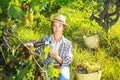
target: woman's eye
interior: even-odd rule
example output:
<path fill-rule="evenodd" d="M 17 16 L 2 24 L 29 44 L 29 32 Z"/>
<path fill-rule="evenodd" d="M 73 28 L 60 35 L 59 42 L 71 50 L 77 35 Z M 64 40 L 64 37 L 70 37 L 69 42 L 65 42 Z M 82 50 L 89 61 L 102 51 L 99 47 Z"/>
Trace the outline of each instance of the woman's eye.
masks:
<path fill-rule="evenodd" d="M 60 28 L 62 26 L 57 26 Z"/>

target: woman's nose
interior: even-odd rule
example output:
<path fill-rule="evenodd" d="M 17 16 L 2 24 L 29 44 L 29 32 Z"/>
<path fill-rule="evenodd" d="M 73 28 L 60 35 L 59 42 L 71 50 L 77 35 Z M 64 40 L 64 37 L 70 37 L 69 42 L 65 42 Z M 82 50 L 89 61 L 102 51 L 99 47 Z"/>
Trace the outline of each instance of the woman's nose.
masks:
<path fill-rule="evenodd" d="M 60 27 L 56 26 L 55 29 L 58 29 Z"/>

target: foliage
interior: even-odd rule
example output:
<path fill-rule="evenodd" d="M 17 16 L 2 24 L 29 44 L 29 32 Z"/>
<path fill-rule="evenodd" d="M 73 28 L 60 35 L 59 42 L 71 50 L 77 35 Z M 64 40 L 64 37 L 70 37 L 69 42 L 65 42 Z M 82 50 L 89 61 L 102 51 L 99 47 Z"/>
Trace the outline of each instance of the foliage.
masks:
<path fill-rule="evenodd" d="M 1 16 L 0 21 L 3 20 L 8 19 L 6 18 L 7 16 L 7 9 L 9 5 L 10 0 L 1 0 L 0 3 L 0 8 L 1 10 L 0 13 L 1 11 L 0 16 Z"/>
<path fill-rule="evenodd" d="M 47 18 L 46 19 L 43 15 L 39 15 L 37 19 L 36 20 L 36 24 L 33 28 L 34 30 L 38 32 L 42 35 L 42 34 L 47 35 L 49 35 L 51 32 L 51 27 L 50 23 Z"/>
<path fill-rule="evenodd" d="M 84 49 L 86 50 L 79 48 L 80 47 L 75 45 L 73 49 L 73 61 L 71 65 L 70 64 L 71 74 L 72 75 L 74 76 L 71 76 L 71 80 L 74 80 L 75 78 L 75 74 L 74 74 L 76 70 L 75 66 L 76 68 L 76 64 L 77 65 L 81 64 L 85 62 L 91 62 L 89 63 L 93 62 L 98 64 L 101 65 L 102 75 L 101 80 L 107 80 L 105 79 L 112 80 L 110 79 L 117 80 L 120 78 L 118 72 L 119 74 L 118 66 L 119 68 L 119 62 L 118 58 L 113 57 L 115 58 L 109 56 L 108 54 L 107 56 L 105 49 L 99 49 L 96 51 L 95 52 L 91 51 Z M 92 54 L 95 53 L 95 55 Z"/>
<path fill-rule="evenodd" d="M 103 6 L 101 10 L 99 10 L 99 13 L 97 10 L 98 15 L 95 15 L 94 11 L 90 18 L 92 20 L 94 20 L 107 31 L 110 27 L 111 29 L 111 26 L 115 24 L 119 19 L 119 15 L 120 1 L 118 0 L 104 0 L 106 1 L 101 1 L 103 2 Z"/>
<path fill-rule="evenodd" d="M 101 12 L 103 9 L 103 2 L 104 0 L 56 0 L 0 0 L 0 29 L 4 27 L 6 26 L 11 35 L 18 36 L 19 36 L 21 40 L 25 43 L 30 41 L 31 40 L 37 40 L 47 35 L 52 34 L 51 27 L 51 25 L 48 19 L 49 17 L 52 18 L 57 14 L 63 14 L 67 18 L 67 22 L 70 26 L 69 28 L 64 30 L 63 35 L 72 41 L 73 47 L 73 61 L 71 65 L 70 66 L 71 76 L 70 80 L 76 80 L 74 79 L 75 75 L 74 73 L 75 71 L 75 66 L 84 62 L 93 62 L 98 64 L 101 65 L 102 71 L 102 75 L 101 80 L 119 80 L 120 78 L 119 73 L 120 75 L 120 69 L 119 71 L 120 63 L 120 33 L 120 29 L 119 24 L 120 26 L 120 20 L 110 28 L 107 32 L 94 21 L 89 20 L 89 18 L 93 11 L 96 15 L 98 15 L 97 11 Z M 22 45 L 21 47 L 17 40 L 15 39 L 9 38 L 9 40 L 11 48 L 10 50 L 6 52 L 7 54 L 4 59 L 7 66 L 0 66 L 0 76 L 3 76 L 2 78 L 0 77 L 0 79 L 11 80 L 15 79 L 19 80 L 24 79 L 22 80 L 33 79 L 31 80 L 37 79 L 39 80 L 42 74 L 41 72 L 40 74 L 40 69 L 36 66 L 33 60 L 33 56 L 28 54 L 24 52 Z M 99 41 L 100 47 L 96 49 L 90 49 L 86 47 L 83 40 L 83 36 L 90 36 L 95 34 L 98 34 L 100 38 L 99 37 Z M 43 66 L 39 61 L 41 59 L 40 55 L 35 55 L 37 59 L 38 62 Z M 111 8 L 112 7 L 111 5 L 109 12 L 110 12 L 114 11 L 115 7 Z M 49 70 L 53 69 L 53 65 L 52 68 L 47 70 L 49 74 Z M 2 31 L 0 30 L 0 35 L 2 35 Z M 1 49 L 0 47 L 0 53 L 3 53 Z M 112 2 L 117 1 L 115 0 L 111 0 Z M 53 76 L 52 71 L 51 73 L 52 78 Z M 1 74 L 1 73 L 5 73 L 6 74 Z M 58 77 L 58 75 L 55 76 Z M 1 48 L 1 43 L 0 46 Z"/>
<path fill-rule="evenodd" d="M 51 63 L 48 67 L 47 71 L 49 76 L 51 79 L 58 78 L 60 73 L 61 73 L 60 69 L 53 67 L 58 65 Z"/>
<path fill-rule="evenodd" d="M 102 77 L 103 80 L 109 79 L 108 80 L 114 79 L 112 80 L 116 80 L 120 79 L 120 76 L 118 74 L 120 71 L 118 68 L 120 65 L 120 63 L 118 59 L 116 58 L 109 58 L 111 57 L 105 59 L 105 63 L 103 65 L 103 69 L 104 67 Z M 107 64 L 107 68 L 106 66 Z M 104 76 L 105 76 L 105 77 L 104 78 Z"/>
<path fill-rule="evenodd" d="M 18 35 L 21 39 L 21 40 L 25 42 L 29 42 L 31 40 L 38 40 L 41 36 L 41 34 L 32 30 L 33 29 L 27 28 L 19 28 L 18 31 Z M 28 31 L 29 31 L 29 32 L 28 33 Z"/>

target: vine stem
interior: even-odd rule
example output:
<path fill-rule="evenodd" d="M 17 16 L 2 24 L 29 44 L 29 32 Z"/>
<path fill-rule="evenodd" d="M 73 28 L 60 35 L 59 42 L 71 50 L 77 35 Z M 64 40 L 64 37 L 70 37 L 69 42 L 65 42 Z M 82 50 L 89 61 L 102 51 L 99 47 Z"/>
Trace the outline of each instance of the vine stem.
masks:
<path fill-rule="evenodd" d="M 17 37 L 12 35 L 8 35 L 16 39 L 25 47 L 26 47 L 27 50 L 31 52 L 28 54 L 32 55 L 34 61 L 43 73 L 44 72 L 45 72 L 43 68 L 42 70 L 42 68 L 39 64 L 37 60 L 36 61 L 34 54 L 33 56 L 34 52 L 30 51 L 28 47 L 24 45 L 24 43 L 20 40 L 21 39 Z M 46 80 L 49 80 L 48 76 Z M 47 75 L 46 74 L 46 76 L 47 76 Z"/>

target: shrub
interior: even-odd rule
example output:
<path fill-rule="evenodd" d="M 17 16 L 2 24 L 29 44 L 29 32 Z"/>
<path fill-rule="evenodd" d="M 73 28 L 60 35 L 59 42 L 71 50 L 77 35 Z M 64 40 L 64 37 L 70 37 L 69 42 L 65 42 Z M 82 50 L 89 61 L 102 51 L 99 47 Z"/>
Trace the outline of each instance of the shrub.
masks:
<path fill-rule="evenodd" d="M 29 28 L 19 28 L 18 31 L 18 35 L 23 42 L 27 42 L 31 40 L 36 40 L 40 39 L 40 38 L 42 35 L 40 33 L 36 32 L 33 30 Z"/>

